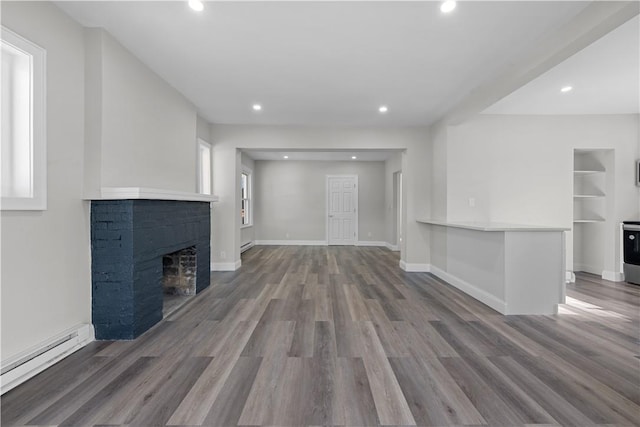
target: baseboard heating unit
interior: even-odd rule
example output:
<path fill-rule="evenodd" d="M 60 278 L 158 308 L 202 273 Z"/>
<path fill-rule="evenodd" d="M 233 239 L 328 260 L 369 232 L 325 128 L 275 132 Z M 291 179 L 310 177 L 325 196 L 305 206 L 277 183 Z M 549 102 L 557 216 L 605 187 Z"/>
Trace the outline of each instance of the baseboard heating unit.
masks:
<path fill-rule="evenodd" d="M 90 342 L 94 340 L 94 333 L 93 326 L 88 324 L 83 324 L 65 331 L 23 352 L 2 361 L 0 369 L 0 394 L 4 394 L 19 385 L 76 351 L 83 347 Z"/>
<path fill-rule="evenodd" d="M 256 244 L 252 241 L 245 243 L 241 245 L 240 250 L 241 254 L 242 253 L 251 248 Z"/>

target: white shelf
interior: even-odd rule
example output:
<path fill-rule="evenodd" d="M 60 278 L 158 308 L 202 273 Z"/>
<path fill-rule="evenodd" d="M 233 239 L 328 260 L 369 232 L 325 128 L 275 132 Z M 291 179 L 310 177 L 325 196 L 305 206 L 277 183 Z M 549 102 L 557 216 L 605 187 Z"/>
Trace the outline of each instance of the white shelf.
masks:
<path fill-rule="evenodd" d="M 574 170 L 574 174 L 579 175 L 597 174 L 601 174 L 607 172 L 604 170 Z"/>
<path fill-rule="evenodd" d="M 597 194 L 599 195 L 591 194 L 574 194 L 574 198 L 603 198 L 606 196 L 603 194 Z"/>
<path fill-rule="evenodd" d="M 606 177 L 607 170 L 599 156 L 596 152 L 590 150 L 574 151 L 574 186 L 573 190 L 574 210 L 574 218 L 573 223 L 600 223 L 605 221 L 605 204 L 603 203 L 606 199 L 605 185 L 606 181 L 602 179 Z"/>

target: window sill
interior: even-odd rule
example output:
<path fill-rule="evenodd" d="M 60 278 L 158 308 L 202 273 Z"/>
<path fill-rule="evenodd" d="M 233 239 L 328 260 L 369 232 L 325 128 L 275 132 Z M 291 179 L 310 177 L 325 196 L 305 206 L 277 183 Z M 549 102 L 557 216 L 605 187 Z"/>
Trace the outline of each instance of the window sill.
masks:
<path fill-rule="evenodd" d="M 0 203 L 1 211 L 47 211 L 47 201 L 45 197 L 21 198 L 6 197 L 2 197 Z"/>

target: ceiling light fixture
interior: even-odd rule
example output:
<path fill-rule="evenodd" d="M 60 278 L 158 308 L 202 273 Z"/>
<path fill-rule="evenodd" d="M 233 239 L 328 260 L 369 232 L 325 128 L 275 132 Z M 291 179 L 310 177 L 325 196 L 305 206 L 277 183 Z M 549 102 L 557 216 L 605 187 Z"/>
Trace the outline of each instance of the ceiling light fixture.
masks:
<path fill-rule="evenodd" d="M 383 114 L 388 112 L 388 107 L 384 105 L 382 106 L 380 106 L 378 110 L 379 110 L 380 113 L 384 113 Z"/>
<path fill-rule="evenodd" d="M 574 88 L 571 86 L 565 86 L 561 88 L 560 91 L 564 93 L 569 92 Z"/>
<path fill-rule="evenodd" d="M 351 156 L 351 160 L 352 159 L 354 160 L 358 158 L 355 156 Z"/>
<path fill-rule="evenodd" d="M 284 155 L 283 157 L 284 159 L 288 159 L 290 157 L 288 155 Z"/>
<path fill-rule="evenodd" d="M 440 9 L 442 13 L 449 13 L 455 9 L 456 7 L 456 1 L 450 0 L 446 0 L 448 1 L 445 1 L 441 4 Z"/>
<path fill-rule="evenodd" d="M 190 7 L 194 10 L 199 12 L 204 10 L 204 5 L 202 1 L 200 0 L 189 0 L 188 3 Z"/>
<path fill-rule="evenodd" d="M 262 106 L 259 104 L 254 104 L 252 107 L 253 110 L 256 111 L 260 111 L 262 110 Z"/>

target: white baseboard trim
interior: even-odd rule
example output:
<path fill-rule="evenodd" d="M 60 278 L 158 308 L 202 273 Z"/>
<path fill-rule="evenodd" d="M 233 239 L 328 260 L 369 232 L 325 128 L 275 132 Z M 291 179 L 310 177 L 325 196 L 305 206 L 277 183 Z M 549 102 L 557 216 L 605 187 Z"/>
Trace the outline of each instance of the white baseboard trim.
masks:
<path fill-rule="evenodd" d="M 488 306 L 504 315 L 507 311 L 507 307 L 505 302 L 481 289 L 434 266 L 431 266 L 431 273 L 455 287 L 459 289 Z"/>
<path fill-rule="evenodd" d="M 601 275 L 602 270 L 601 270 L 597 267 L 585 264 L 575 263 L 574 262 L 574 267 L 573 271 L 581 271 L 597 275 Z"/>
<path fill-rule="evenodd" d="M 242 253 L 256 245 L 255 244 L 254 240 L 241 246 L 241 248 L 240 252 Z"/>
<path fill-rule="evenodd" d="M 604 280 L 607 280 L 615 282 L 620 282 L 624 281 L 624 277 L 623 273 L 611 271 L 603 270 L 601 275 Z"/>
<path fill-rule="evenodd" d="M 389 243 L 385 242 L 385 245 L 389 250 L 394 251 L 398 251 L 400 250 L 398 245 L 393 245 Z"/>
<path fill-rule="evenodd" d="M 431 268 L 430 264 L 416 263 L 407 263 L 403 260 L 400 260 L 399 264 L 400 268 L 406 272 L 430 272 Z"/>
<path fill-rule="evenodd" d="M 241 264 L 241 260 L 238 260 L 234 262 L 220 263 L 211 263 L 211 271 L 235 271 L 240 268 Z"/>
<path fill-rule="evenodd" d="M 378 241 L 359 241 L 357 242 L 356 242 L 355 246 L 361 246 L 366 247 L 364 246 L 373 247 L 386 247 L 387 243 L 386 242 Z"/>
<path fill-rule="evenodd" d="M 327 246 L 327 242 L 323 240 L 256 240 L 254 245 L 269 245 L 286 246 L 290 245 L 299 246 Z"/>
<path fill-rule="evenodd" d="M 95 340 L 94 329 L 92 324 L 82 324 L 61 333 L 41 343 L 2 362 L 0 381 L 0 394 L 4 394 L 19 385 L 91 342 Z"/>
<path fill-rule="evenodd" d="M 575 273 L 571 271 L 566 271 L 565 276 L 565 282 L 568 283 L 575 283 L 576 279 Z"/>

